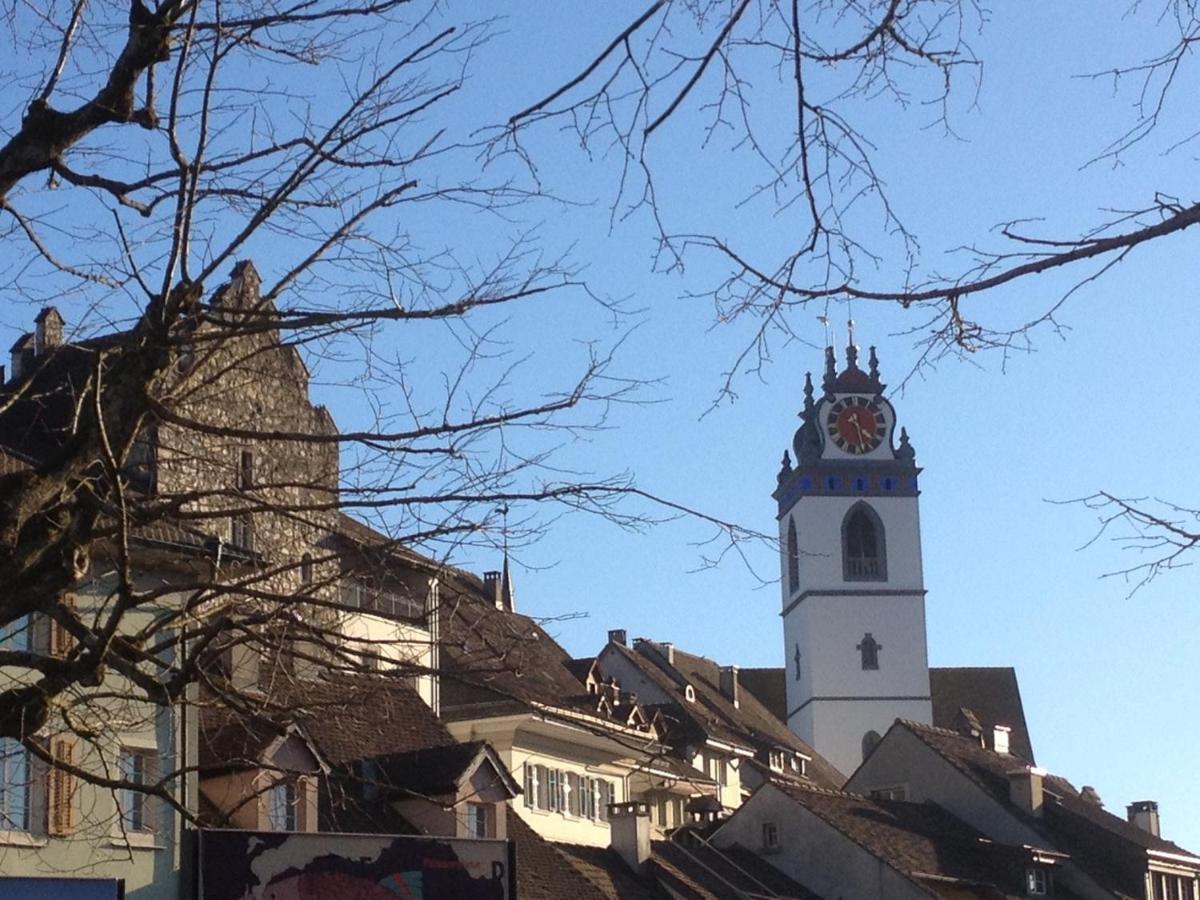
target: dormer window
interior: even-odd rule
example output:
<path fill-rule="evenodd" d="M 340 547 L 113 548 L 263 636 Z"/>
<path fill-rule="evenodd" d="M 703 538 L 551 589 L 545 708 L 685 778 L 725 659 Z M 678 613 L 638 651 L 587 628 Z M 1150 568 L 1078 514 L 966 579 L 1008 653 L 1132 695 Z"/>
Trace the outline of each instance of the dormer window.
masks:
<path fill-rule="evenodd" d="M 299 800 L 299 793 L 295 781 L 285 781 L 273 785 L 268 792 L 268 820 L 271 831 L 300 831 Z"/>
<path fill-rule="evenodd" d="M 769 766 L 772 771 L 779 772 L 784 772 L 784 751 L 780 750 L 771 750 L 769 753 Z"/>

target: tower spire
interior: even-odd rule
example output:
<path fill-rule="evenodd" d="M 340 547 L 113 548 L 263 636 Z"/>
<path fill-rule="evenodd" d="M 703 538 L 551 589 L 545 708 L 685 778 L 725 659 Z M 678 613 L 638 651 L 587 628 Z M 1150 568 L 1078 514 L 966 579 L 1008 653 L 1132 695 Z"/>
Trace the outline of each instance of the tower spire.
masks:
<path fill-rule="evenodd" d="M 514 612 L 514 598 L 509 561 L 508 542 L 508 528 L 507 521 L 509 509 L 507 504 L 499 508 L 503 518 L 503 563 L 501 577 L 501 589 L 500 598 L 505 610 Z"/>

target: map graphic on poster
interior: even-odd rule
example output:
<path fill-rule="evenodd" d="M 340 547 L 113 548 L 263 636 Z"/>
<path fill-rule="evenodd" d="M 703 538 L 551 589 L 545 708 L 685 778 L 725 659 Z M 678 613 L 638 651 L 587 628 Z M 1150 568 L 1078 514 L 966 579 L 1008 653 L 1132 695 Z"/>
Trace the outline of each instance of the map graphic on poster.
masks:
<path fill-rule="evenodd" d="M 509 843 L 495 840 L 463 840 L 404 836 L 258 832 L 213 830 L 200 832 L 200 900 L 514 900 L 512 886 L 515 882 Z"/>

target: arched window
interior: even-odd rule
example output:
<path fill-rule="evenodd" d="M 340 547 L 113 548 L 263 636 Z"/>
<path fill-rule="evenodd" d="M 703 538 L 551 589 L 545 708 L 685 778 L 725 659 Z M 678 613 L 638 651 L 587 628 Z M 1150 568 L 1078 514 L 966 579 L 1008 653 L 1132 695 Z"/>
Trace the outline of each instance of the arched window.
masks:
<path fill-rule="evenodd" d="M 865 733 L 861 743 L 862 755 L 864 760 L 881 741 L 881 737 L 876 731 L 872 730 Z"/>
<path fill-rule="evenodd" d="M 882 522 L 872 508 L 863 501 L 851 508 L 843 522 L 842 529 L 842 540 L 844 575 L 845 581 L 886 581 L 886 568 L 885 537 Z"/>
<path fill-rule="evenodd" d="M 302 584 L 306 586 L 312 584 L 313 578 L 313 563 L 311 554 L 305 553 L 301 556 L 300 571 L 300 579 Z"/>
<path fill-rule="evenodd" d="M 787 541 L 787 562 L 789 594 L 793 594 L 799 589 L 800 579 L 800 573 L 799 568 L 800 564 L 797 533 L 794 520 L 789 518 Z"/>

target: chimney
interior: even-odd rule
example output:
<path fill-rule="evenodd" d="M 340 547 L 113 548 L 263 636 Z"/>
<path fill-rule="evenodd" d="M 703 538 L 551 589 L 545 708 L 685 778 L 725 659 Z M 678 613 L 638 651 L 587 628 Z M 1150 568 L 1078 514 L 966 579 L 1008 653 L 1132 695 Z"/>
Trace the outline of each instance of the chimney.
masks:
<path fill-rule="evenodd" d="M 1160 837 L 1160 821 L 1157 801 L 1135 801 L 1127 806 L 1127 813 L 1128 821 L 1144 831 L 1156 837 Z"/>
<path fill-rule="evenodd" d="M 21 336 L 10 348 L 12 377 L 14 379 L 21 377 L 31 368 L 34 357 L 34 336 L 31 332 Z"/>
<path fill-rule="evenodd" d="M 634 872 L 642 872 L 651 854 L 651 827 L 648 803 L 641 801 L 623 802 L 608 805 L 608 815 L 610 826 L 611 846 Z"/>
<path fill-rule="evenodd" d="M 1011 728 L 1003 725 L 995 725 L 993 728 L 993 749 L 997 754 L 1008 755 L 1010 752 L 1010 738 Z"/>
<path fill-rule="evenodd" d="M 673 643 L 669 642 L 663 642 L 658 645 L 661 653 L 664 655 L 669 665 L 674 666 L 675 664 L 675 648 Z"/>
<path fill-rule="evenodd" d="M 493 603 L 497 609 L 504 610 L 503 585 L 501 574 L 499 571 L 486 571 L 484 574 L 485 589 L 489 598 Z"/>
<path fill-rule="evenodd" d="M 719 687 L 722 694 L 731 701 L 735 708 L 740 708 L 738 676 L 738 666 L 731 665 L 721 667 L 719 678 Z"/>
<path fill-rule="evenodd" d="M 608 639 L 610 643 L 614 643 L 622 646 L 626 646 L 627 640 L 627 633 L 625 629 L 614 629 L 608 631 Z"/>
<path fill-rule="evenodd" d="M 1045 770 L 1030 766 L 1007 773 L 1009 782 L 1011 802 L 1024 812 L 1039 818 L 1042 816 L 1044 798 L 1043 785 L 1043 779 L 1046 774 Z"/>
<path fill-rule="evenodd" d="M 42 309 L 35 319 L 34 346 L 34 352 L 36 356 L 41 356 L 46 352 L 63 345 L 64 320 L 54 306 L 47 306 Z"/>

